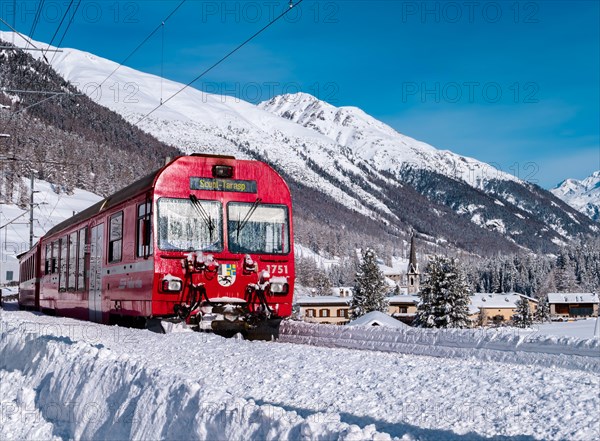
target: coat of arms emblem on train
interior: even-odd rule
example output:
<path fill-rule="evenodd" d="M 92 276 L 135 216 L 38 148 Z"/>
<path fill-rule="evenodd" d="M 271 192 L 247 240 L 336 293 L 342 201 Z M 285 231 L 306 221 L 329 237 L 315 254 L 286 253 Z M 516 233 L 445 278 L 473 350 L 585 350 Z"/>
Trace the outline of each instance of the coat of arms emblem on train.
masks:
<path fill-rule="evenodd" d="M 222 286 L 226 287 L 230 286 L 234 284 L 236 279 L 236 264 L 221 264 L 219 267 L 218 279 L 218 283 Z"/>

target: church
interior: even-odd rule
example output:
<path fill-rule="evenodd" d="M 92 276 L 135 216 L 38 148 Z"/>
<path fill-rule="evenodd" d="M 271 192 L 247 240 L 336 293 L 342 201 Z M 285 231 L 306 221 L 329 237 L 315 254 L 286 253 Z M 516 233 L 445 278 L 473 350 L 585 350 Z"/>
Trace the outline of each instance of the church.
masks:
<path fill-rule="evenodd" d="M 419 266 L 416 255 L 415 236 L 414 233 L 411 238 L 409 258 L 408 264 L 405 271 L 400 267 L 390 267 L 382 265 L 381 268 L 382 272 L 386 278 L 394 282 L 397 287 L 396 292 L 403 294 L 407 294 L 411 295 L 418 294 L 420 290 L 420 273 Z"/>

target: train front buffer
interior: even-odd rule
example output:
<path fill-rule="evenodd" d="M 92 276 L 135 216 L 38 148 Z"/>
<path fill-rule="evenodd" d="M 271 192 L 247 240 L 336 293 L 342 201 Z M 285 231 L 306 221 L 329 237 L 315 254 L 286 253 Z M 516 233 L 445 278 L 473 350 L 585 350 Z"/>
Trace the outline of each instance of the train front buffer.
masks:
<path fill-rule="evenodd" d="M 181 270 L 176 272 L 183 277 L 178 277 L 170 273 L 163 276 L 159 282 L 159 290 L 163 293 L 171 292 L 178 296 L 172 307 L 172 319 L 184 321 L 197 330 L 207 330 L 225 334 L 248 331 L 265 326 L 277 327 L 280 321 L 291 314 L 291 300 L 293 284 L 292 276 L 284 274 L 288 271 L 288 265 L 272 265 L 264 264 L 259 256 L 258 262 L 248 254 L 240 258 L 215 258 L 213 254 L 205 254 L 201 252 L 190 252 L 181 261 Z M 282 274 L 272 275 L 270 269 Z"/>

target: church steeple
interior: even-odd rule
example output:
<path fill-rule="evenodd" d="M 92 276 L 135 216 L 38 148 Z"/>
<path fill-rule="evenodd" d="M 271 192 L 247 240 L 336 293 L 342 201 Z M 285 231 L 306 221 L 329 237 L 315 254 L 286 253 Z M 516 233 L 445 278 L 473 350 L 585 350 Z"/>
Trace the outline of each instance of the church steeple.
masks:
<path fill-rule="evenodd" d="M 408 294 L 414 294 L 419 292 L 420 286 L 420 274 L 418 266 L 418 262 L 416 257 L 415 236 L 414 231 L 411 238 L 410 255 L 409 263 L 407 273 L 407 290 Z"/>

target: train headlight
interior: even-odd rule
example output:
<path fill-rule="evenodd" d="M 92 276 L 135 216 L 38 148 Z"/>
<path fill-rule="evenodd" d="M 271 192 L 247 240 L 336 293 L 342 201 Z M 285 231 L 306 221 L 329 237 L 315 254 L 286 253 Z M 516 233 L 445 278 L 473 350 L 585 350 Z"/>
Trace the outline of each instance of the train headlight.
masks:
<path fill-rule="evenodd" d="M 182 280 L 173 276 L 167 275 L 162 281 L 161 285 L 162 291 L 167 292 L 179 292 L 182 290 L 183 284 Z"/>
<path fill-rule="evenodd" d="M 232 166 L 222 165 L 214 165 L 212 168 L 212 173 L 213 177 L 218 178 L 232 178 L 234 169 Z"/>
<path fill-rule="evenodd" d="M 270 283 L 270 289 L 271 293 L 276 294 L 281 294 L 286 295 L 289 291 L 289 284 L 287 283 L 287 279 L 284 277 L 272 277 Z"/>

